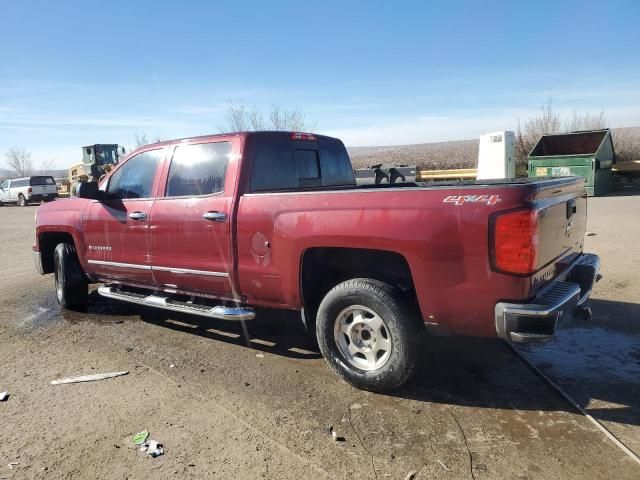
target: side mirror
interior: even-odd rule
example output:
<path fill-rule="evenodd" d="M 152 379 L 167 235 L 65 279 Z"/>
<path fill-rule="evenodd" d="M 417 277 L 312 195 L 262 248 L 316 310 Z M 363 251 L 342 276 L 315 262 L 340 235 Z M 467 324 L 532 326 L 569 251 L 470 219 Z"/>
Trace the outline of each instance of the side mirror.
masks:
<path fill-rule="evenodd" d="M 82 198 L 96 200 L 103 200 L 103 192 L 98 189 L 98 182 L 80 182 L 77 187 L 77 197 Z"/>

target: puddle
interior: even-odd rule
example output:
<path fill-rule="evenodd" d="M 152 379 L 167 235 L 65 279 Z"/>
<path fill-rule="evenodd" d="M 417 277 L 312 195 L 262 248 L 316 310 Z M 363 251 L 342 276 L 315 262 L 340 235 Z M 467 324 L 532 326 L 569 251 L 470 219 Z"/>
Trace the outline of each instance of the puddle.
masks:
<path fill-rule="evenodd" d="M 95 291 L 90 293 L 88 306 L 86 312 L 77 312 L 61 309 L 53 292 L 35 300 L 35 304 L 25 307 L 26 315 L 17 321 L 18 328 L 36 329 L 43 328 L 61 322 L 68 322 L 74 324 L 88 322 L 107 325 L 121 323 L 125 321 L 140 321 L 141 309 L 134 305 L 102 298 Z"/>
<path fill-rule="evenodd" d="M 533 347 L 523 346 L 517 347 L 540 368 L 559 379 L 569 380 L 574 383 L 585 382 L 604 382 L 609 383 L 615 380 L 627 383 L 635 384 L 640 382 L 640 336 L 593 326 L 588 328 L 584 327 L 558 331 L 556 340 L 547 344 Z"/>

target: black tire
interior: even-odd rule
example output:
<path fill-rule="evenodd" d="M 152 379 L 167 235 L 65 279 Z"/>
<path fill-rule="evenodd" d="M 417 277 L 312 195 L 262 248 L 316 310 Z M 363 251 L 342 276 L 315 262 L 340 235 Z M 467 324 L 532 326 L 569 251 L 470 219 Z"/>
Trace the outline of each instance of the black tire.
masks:
<path fill-rule="evenodd" d="M 319 306 L 316 322 L 316 332 L 320 349 L 329 366 L 347 382 L 361 389 L 379 392 L 391 390 L 404 384 L 412 375 L 416 364 L 421 335 L 424 325 L 416 311 L 404 297 L 399 289 L 380 281 L 363 278 L 356 278 L 341 283 L 328 292 Z M 362 336 L 365 329 L 369 328 L 369 322 L 382 320 L 382 326 L 377 330 L 379 334 L 367 333 L 368 338 Z M 364 345 L 362 350 L 350 355 L 344 349 L 357 348 Z M 349 335 L 341 331 L 341 327 L 352 328 Z M 387 350 L 375 347 L 384 344 L 389 346 Z M 363 368 L 356 364 L 365 362 L 369 364 Z M 350 336 L 356 339 L 351 342 Z M 373 317 L 366 317 L 374 313 Z"/>
<path fill-rule="evenodd" d="M 18 199 L 18 204 L 19 206 L 24 207 L 28 206 L 28 203 L 23 194 L 19 194 Z"/>
<path fill-rule="evenodd" d="M 58 302 L 63 308 L 71 310 L 82 311 L 86 309 L 88 298 L 88 281 L 79 262 L 74 245 L 66 243 L 61 243 L 57 245 L 54 254 L 54 274 L 56 291 L 56 295 Z"/>

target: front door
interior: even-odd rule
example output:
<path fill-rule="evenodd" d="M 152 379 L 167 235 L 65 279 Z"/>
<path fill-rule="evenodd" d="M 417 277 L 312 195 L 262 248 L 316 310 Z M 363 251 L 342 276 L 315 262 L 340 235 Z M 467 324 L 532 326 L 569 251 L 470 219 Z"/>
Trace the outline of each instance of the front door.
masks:
<path fill-rule="evenodd" d="M 108 179 L 105 189 L 106 200 L 92 202 L 85 210 L 83 216 L 83 229 L 85 233 L 85 254 L 90 272 L 104 279 L 127 281 L 131 283 L 152 284 L 152 275 L 149 254 L 149 217 L 155 195 L 157 175 L 164 151 L 162 148 L 143 152 L 131 157 L 118 167 Z"/>
<path fill-rule="evenodd" d="M 163 193 L 154 203 L 151 213 L 151 231 L 150 238 L 154 280 L 159 286 L 185 291 L 198 291 L 224 298 L 233 298 L 232 288 L 231 213 L 234 186 L 232 181 L 225 182 L 227 168 L 236 148 L 231 141 L 219 141 L 214 143 L 184 144 L 175 147 L 168 169 L 166 185 Z"/>
<path fill-rule="evenodd" d="M 7 180 L 0 184 L 0 202 L 8 202 L 9 200 L 9 185 L 10 181 Z"/>

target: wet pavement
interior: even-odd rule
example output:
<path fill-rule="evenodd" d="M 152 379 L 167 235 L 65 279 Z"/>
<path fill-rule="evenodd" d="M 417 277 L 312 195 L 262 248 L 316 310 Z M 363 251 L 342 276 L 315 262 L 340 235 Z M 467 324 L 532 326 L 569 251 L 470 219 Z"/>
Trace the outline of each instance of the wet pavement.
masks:
<path fill-rule="evenodd" d="M 252 341 L 248 349 L 239 325 L 149 310 L 104 299 L 93 292 L 87 314 L 61 311 L 55 301 L 51 278 L 35 276 L 28 250 L 31 241 L 33 209 L 0 208 L 0 260 L 8 274 L 0 278 L 0 390 L 9 389 L 13 397 L 0 407 L 0 477 L 13 478 L 231 478 L 403 478 L 411 471 L 418 471 L 416 478 L 524 479 L 549 478 L 640 478 L 640 468 L 541 380 L 503 342 L 465 338 L 424 338 L 419 373 L 405 387 L 386 396 L 360 391 L 338 380 L 326 367 L 312 339 L 306 334 L 296 316 L 284 312 L 262 311 L 250 326 Z M 598 213 L 640 208 L 640 197 L 594 199 L 590 204 L 590 228 L 599 234 L 588 238 L 587 250 L 601 254 L 605 278 L 595 291 L 594 323 L 564 329 L 555 343 L 523 352 L 592 414 L 638 452 L 640 433 L 639 394 L 640 333 L 633 328 L 640 282 L 633 272 L 610 264 L 618 260 L 621 248 L 610 245 L 605 230 L 613 227 Z M 128 444 L 128 436 L 146 427 L 166 445 L 166 455 L 153 460 L 138 457 Z M 58 376 L 129 369 L 129 376 L 88 384 L 53 387 L 47 383 Z M 324 429 L 330 424 L 347 441 L 334 443 Z M 634 237 L 629 237 L 627 256 L 638 255 Z M 11 471 L 3 467 L 13 460 L 21 463 Z"/>

